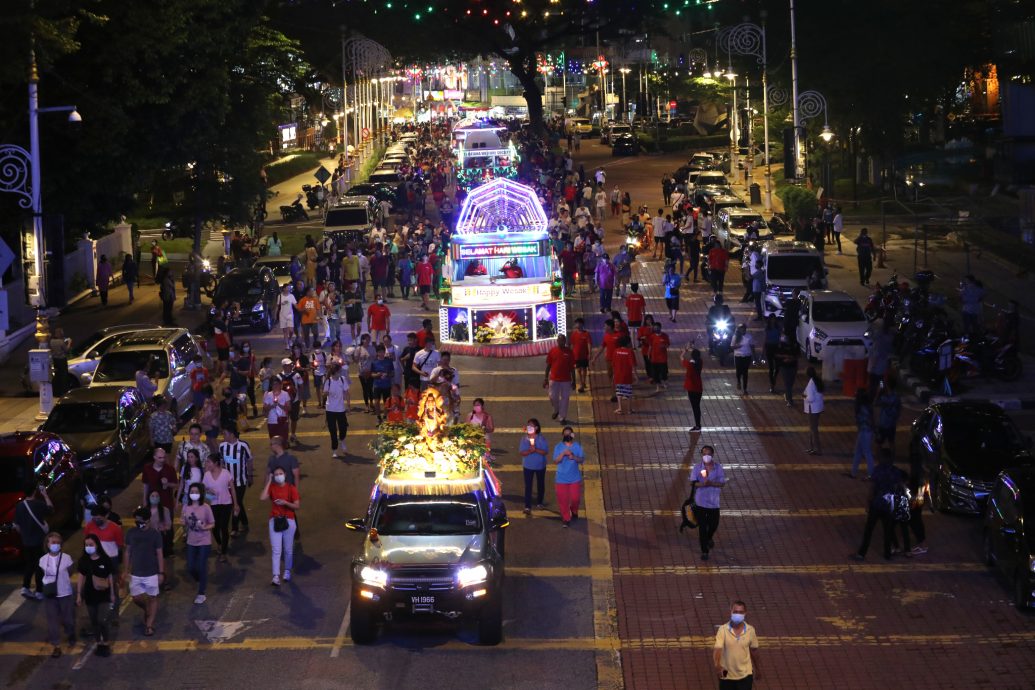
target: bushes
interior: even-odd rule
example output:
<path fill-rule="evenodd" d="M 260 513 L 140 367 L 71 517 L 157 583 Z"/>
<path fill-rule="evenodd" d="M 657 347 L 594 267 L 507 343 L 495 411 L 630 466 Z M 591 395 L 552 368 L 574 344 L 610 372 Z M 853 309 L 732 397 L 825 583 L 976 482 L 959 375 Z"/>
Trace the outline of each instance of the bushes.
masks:
<path fill-rule="evenodd" d="M 727 134 L 720 134 L 704 136 L 699 135 L 673 134 L 666 132 L 662 135 L 659 145 L 654 136 L 654 130 L 642 130 L 637 132 L 637 136 L 647 150 L 666 153 L 728 146 L 729 138 Z"/>
<path fill-rule="evenodd" d="M 777 195 L 783 202 L 787 217 L 791 221 L 804 218 L 812 218 L 818 213 L 818 203 L 815 193 L 803 187 L 795 186 L 788 186 L 777 189 Z"/>

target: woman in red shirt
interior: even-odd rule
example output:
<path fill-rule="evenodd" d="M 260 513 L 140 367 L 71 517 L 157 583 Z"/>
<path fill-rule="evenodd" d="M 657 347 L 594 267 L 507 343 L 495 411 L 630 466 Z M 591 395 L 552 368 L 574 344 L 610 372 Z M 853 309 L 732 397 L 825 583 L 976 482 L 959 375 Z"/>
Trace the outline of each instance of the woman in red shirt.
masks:
<path fill-rule="evenodd" d="M 291 579 L 291 570 L 293 563 L 293 547 L 296 528 L 296 512 L 299 508 L 300 497 L 296 486 L 286 482 L 287 476 L 283 468 L 277 467 L 267 479 L 265 486 L 260 496 L 260 500 L 268 500 L 272 502 L 269 523 L 269 534 L 271 546 L 273 574 L 271 585 L 279 586 L 282 580 L 288 583 Z M 283 570 L 281 570 L 281 560 L 283 552 Z"/>
<path fill-rule="evenodd" d="M 692 432 L 701 430 L 701 402 L 703 391 L 703 385 L 701 375 L 703 364 L 700 351 L 688 344 L 683 350 L 680 357 L 685 370 L 684 388 L 687 392 L 688 398 L 692 407 L 694 418 L 694 426 L 689 430 Z"/>
<path fill-rule="evenodd" d="M 647 378 L 653 380 L 653 372 L 650 361 L 649 352 L 650 339 L 653 333 L 654 318 L 648 313 L 644 318 L 643 324 L 637 328 L 637 341 L 642 357 Z"/>

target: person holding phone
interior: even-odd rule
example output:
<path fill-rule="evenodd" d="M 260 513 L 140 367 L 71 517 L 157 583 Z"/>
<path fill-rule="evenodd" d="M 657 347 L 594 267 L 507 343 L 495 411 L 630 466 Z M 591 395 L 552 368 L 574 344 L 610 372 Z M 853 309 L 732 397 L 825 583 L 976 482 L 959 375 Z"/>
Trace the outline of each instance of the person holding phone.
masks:
<path fill-rule="evenodd" d="M 296 512 L 301 504 L 297 486 L 287 483 L 287 474 L 283 468 L 277 466 L 268 477 L 264 488 L 260 496 L 260 500 L 268 500 L 272 503 L 269 521 L 269 532 L 272 560 L 272 586 L 280 586 L 281 582 L 290 582 L 293 563 L 294 536 L 296 528 Z M 283 554 L 283 569 L 280 568 Z"/>
<path fill-rule="evenodd" d="M 751 690 L 754 680 L 760 680 L 758 644 L 757 636 L 753 627 L 745 622 L 746 612 L 746 604 L 738 599 L 732 603 L 729 622 L 722 625 L 717 629 L 713 650 L 713 664 L 719 679 L 719 690 Z"/>

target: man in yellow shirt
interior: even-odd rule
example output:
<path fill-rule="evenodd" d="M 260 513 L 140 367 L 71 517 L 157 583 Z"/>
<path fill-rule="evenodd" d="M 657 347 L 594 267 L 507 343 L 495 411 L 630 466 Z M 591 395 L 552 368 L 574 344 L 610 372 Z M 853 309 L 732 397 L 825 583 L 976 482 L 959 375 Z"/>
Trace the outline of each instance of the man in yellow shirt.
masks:
<path fill-rule="evenodd" d="M 360 269 L 359 260 L 354 251 L 351 247 L 347 247 L 345 255 L 342 261 L 342 279 L 343 283 L 358 282 L 360 277 Z"/>
<path fill-rule="evenodd" d="M 746 605 L 742 600 L 733 601 L 729 623 L 722 624 L 717 631 L 713 651 L 713 663 L 718 676 L 720 690 L 751 690 L 754 679 L 760 678 L 758 666 L 758 642 L 754 628 L 745 622 Z"/>

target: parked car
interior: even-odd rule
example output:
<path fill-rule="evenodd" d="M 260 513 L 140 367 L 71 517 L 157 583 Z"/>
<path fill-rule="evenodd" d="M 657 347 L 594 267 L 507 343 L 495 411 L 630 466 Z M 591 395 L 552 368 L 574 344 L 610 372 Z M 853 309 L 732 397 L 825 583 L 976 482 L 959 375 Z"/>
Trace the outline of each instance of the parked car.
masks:
<path fill-rule="evenodd" d="M 56 435 L 76 453 L 82 475 L 93 487 L 95 478 L 109 479 L 123 486 L 131 481 L 137 468 L 148 456 L 151 441 L 147 423 L 147 405 L 135 387 L 99 387 L 74 389 L 57 401 L 40 430 Z"/>
<path fill-rule="evenodd" d="M 1012 587 L 1014 605 L 1021 610 L 1035 605 L 1035 468 L 1029 466 L 1004 470 L 997 478 L 987 503 L 984 524 L 984 559 L 989 566 L 994 566 L 1007 577 Z"/>
<path fill-rule="evenodd" d="M 731 184 L 723 172 L 719 170 L 710 169 L 700 171 L 696 177 L 694 183 L 695 187 L 701 187 L 710 185 L 727 187 Z"/>
<path fill-rule="evenodd" d="M 635 135 L 631 133 L 618 135 L 613 141 L 612 146 L 612 157 L 623 155 L 638 155 L 640 147 L 639 141 Z"/>
<path fill-rule="evenodd" d="M 15 507 L 34 487 L 42 485 L 53 503 L 54 511 L 45 518 L 51 528 L 76 527 L 82 522 L 82 502 L 83 484 L 75 454 L 61 439 L 51 433 L 35 431 L 27 432 L 22 431 L 0 435 L 0 562 L 11 563 L 21 560 L 22 546 L 20 536 L 13 526 Z"/>
<path fill-rule="evenodd" d="M 690 169 L 700 171 L 713 169 L 712 168 L 715 163 L 714 157 L 709 152 L 697 152 L 692 155 L 687 164 Z"/>
<path fill-rule="evenodd" d="M 732 195 L 717 195 L 719 196 L 710 197 L 704 207 L 713 215 L 713 218 L 717 218 L 719 213 L 724 209 L 731 208 L 738 208 L 746 210 L 750 210 L 741 198 Z"/>
<path fill-rule="evenodd" d="M 768 222 L 771 229 L 775 235 L 781 235 L 790 234 L 793 232 L 786 214 L 782 213 L 774 213 L 771 217 Z"/>
<path fill-rule="evenodd" d="M 161 327 L 154 324 L 127 324 L 104 328 L 95 332 L 79 342 L 74 342 L 68 356 L 69 388 L 88 385 L 91 377 L 101 356 L 114 344 L 118 336 L 142 330 L 156 329 Z M 23 376 L 24 384 L 34 390 L 38 390 L 38 384 L 28 382 L 28 368 L 26 367 Z"/>
<path fill-rule="evenodd" d="M 818 272 L 820 279 L 820 287 L 826 287 L 826 272 L 821 255 L 811 243 L 782 240 L 772 240 L 763 243 L 761 252 L 765 279 L 765 293 L 763 297 L 763 316 L 775 315 L 782 318 L 785 304 L 792 298 L 794 289 L 808 290 L 810 277 Z"/>
<path fill-rule="evenodd" d="M 271 268 L 260 266 L 249 268 L 240 268 L 232 270 L 219 281 L 213 300 L 213 304 L 236 304 L 240 308 L 231 310 L 227 325 L 230 331 L 252 328 L 267 332 L 272 330 L 274 319 L 273 313 L 276 309 L 280 286 Z"/>
<path fill-rule="evenodd" d="M 867 333 L 869 323 L 862 309 L 853 297 L 846 292 L 827 290 L 817 290 L 802 293 L 799 298 L 801 303 L 799 321 L 797 325 L 797 341 L 805 356 L 810 359 L 823 359 L 829 352 L 831 347 L 860 345 L 868 349 L 872 344 Z"/>
<path fill-rule="evenodd" d="M 770 240 L 775 237 L 761 214 L 749 208 L 741 206 L 731 206 L 719 210 L 716 215 L 715 231 L 718 238 L 732 255 L 737 256 L 741 253 L 746 242 L 748 227 L 753 223 L 757 224 L 757 239 L 763 241 Z"/>
<path fill-rule="evenodd" d="M 617 137 L 626 134 L 632 134 L 633 131 L 630 125 L 623 123 L 613 123 L 601 128 L 600 144 L 612 145 Z"/>
<path fill-rule="evenodd" d="M 925 466 L 934 509 L 978 515 L 984 513 L 986 500 L 993 489 L 997 477 L 1005 468 L 1032 465 L 1031 440 L 1022 435 L 1010 417 L 997 405 L 984 401 L 953 401 L 931 404 L 913 423 L 910 441 L 911 459 Z"/>
<path fill-rule="evenodd" d="M 207 356 L 198 340 L 184 328 L 165 328 L 121 336 L 118 341 L 101 359 L 90 383 L 90 387 L 126 387 L 135 385 L 136 372 L 153 364 L 157 367 L 158 388 L 157 393 L 168 397 L 174 413 L 183 416 L 192 410 L 193 400 L 191 384 L 185 367 L 197 356 L 201 356 L 208 367 Z"/>
<path fill-rule="evenodd" d="M 291 256 L 262 256 L 253 261 L 252 268 L 267 268 L 271 270 L 279 286 L 288 285 L 292 283 L 290 270 Z"/>
<path fill-rule="evenodd" d="M 693 205 L 700 208 L 705 207 L 709 208 L 713 200 L 718 197 L 732 197 L 739 200 L 733 192 L 732 187 L 728 186 L 713 185 L 695 186 L 692 188 L 691 197 Z"/>
<path fill-rule="evenodd" d="M 350 196 L 371 196 L 375 198 L 377 202 L 385 201 L 389 202 L 393 211 L 400 207 L 399 203 L 398 194 L 395 186 L 388 184 L 366 182 L 354 185 L 350 187 L 347 193 Z"/>
<path fill-rule="evenodd" d="M 330 236 L 339 244 L 363 241 L 371 229 L 381 218 L 380 208 L 374 196 L 356 196 L 350 195 L 341 198 L 337 204 L 329 208 L 326 213 L 323 232 L 325 236 Z"/>

